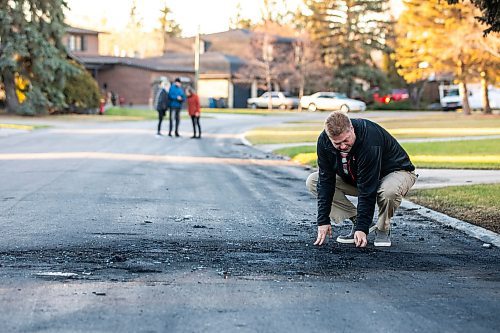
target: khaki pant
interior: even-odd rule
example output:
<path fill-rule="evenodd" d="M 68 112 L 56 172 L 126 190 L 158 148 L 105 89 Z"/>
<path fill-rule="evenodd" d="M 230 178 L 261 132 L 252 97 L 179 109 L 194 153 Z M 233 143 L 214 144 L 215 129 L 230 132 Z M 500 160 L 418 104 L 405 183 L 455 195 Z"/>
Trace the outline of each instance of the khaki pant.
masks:
<path fill-rule="evenodd" d="M 415 172 L 401 171 L 396 171 L 389 174 L 380 180 L 379 186 L 377 192 L 377 203 L 379 210 L 378 216 L 377 229 L 386 231 L 390 230 L 390 221 L 393 216 L 395 211 L 401 203 L 402 199 L 416 182 L 417 177 Z M 357 215 L 357 211 L 355 206 L 345 195 L 358 196 L 358 191 L 356 187 L 346 183 L 337 174 L 336 179 L 336 186 L 330 216 L 336 225 L 349 218 L 353 217 Z M 307 189 L 317 198 L 317 194 L 318 172 L 314 172 L 308 178 L 306 182 Z"/>

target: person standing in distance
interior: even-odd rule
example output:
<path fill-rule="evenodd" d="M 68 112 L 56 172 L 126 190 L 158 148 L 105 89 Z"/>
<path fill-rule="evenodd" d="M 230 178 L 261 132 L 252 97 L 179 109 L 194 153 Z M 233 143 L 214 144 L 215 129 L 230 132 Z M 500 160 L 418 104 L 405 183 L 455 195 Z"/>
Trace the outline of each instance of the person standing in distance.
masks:
<path fill-rule="evenodd" d="M 174 82 L 171 86 L 168 95 L 170 102 L 169 125 L 169 136 L 172 136 L 173 122 L 173 116 L 175 119 L 175 136 L 178 137 L 180 136 L 178 130 L 180 122 L 180 111 L 182 107 L 183 102 L 186 100 L 186 96 L 183 90 L 180 78 L 176 78 Z"/>
<path fill-rule="evenodd" d="M 337 237 L 339 243 L 353 243 L 358 247 L 365 247 L 367 243 L 367 236 L 370 231 L 375 231 L 374 246 L 391 246 L 390 231 L 392 218 L 402 199 L 416 182 L 417 176 L 408 155 L 396 140 L 383 128 L 377 124 L 365 119 L 350 119 L 344 112 L 336 111 L 327 116 L 324 129 L 317 140 L 318 171 L 310 175 L 306 182 L 307 189 L 318 198 L 317 225 L 317 238 L 314 245 L 323 245 L 327 236 L 332 237 L 331 217 L 335 223 L 340 223 L 345 219 L 350 219 L 353 224 L 351 233 Z M 358 196 L 357 209 L 345 196 Z M 376 203 L 379 209 L 377 225 L 372 224 Z"/>
<path fill-rule="evenodd" d="M 193 88 L 190 87 L 186 89 L 188 109 L 188 113 L 191 117 L 193 128 L 193 136 L 190 138 L 196 138 L 201 139 L 201 135 L 200 116 L 201 113 L 200 108 L 200 104 L 198 95 L 195 92 Z M 198 128 L 198 134 L 196 133 Z"/>
<path fill-rule="evenodd" d="M 161 131 L 161 127 L 163 119 L 168 108 L 169 107 L 168 102 L 168 95 L 170 84 L 166 81 L 160 81 L 159 86 L 159 90 L 157 94 L 156 95 L 155 106 L 156 104 L 156 109 L 158 112 L 158 118 L 157 135 L 158 137 L 162 136 Z"/>

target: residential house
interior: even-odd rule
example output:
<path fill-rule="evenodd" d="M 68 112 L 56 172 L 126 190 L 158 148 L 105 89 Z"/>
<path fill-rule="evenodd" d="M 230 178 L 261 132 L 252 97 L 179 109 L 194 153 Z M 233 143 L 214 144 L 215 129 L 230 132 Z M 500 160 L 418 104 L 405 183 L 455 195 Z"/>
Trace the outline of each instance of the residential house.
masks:
<path fill-rule="evenodd" d="M 168 41 L 166 54 L 156 57 L 140 58 L 105 56 L 99 54 L 98 39 L 100 32 L 91 30 L 68 27 L 64 41 L 72 55 L 90 71 L 104 93 L 111 93 L 119 95 L 121 103 L 139 105 L 151 105 L 154 98 L 153 93 L 157 84 L 161 77 L 165 77 L 172 81 L 177 77 L 181 77 L 186 84 L 193 84 L 195 74 L 194 67 L 194 37 L 188 38 L 172 38 Z M 257 80 L 247 78 L 239 74 L 248 62 L 251 51 L 251 42 L 257 33 L 244 29 L 238 29 L 219 33 L 203 35 L 201 39 L 201 47 L 199 77 L 197 89 L 202 106 L 237 107 L 246 107 L 247 98 L 256 96 L 260 92 Z M 277 38 L 278 42 L 286 46 L 293 52 L 292 45 L 295 39 L 285 38 Z"/>

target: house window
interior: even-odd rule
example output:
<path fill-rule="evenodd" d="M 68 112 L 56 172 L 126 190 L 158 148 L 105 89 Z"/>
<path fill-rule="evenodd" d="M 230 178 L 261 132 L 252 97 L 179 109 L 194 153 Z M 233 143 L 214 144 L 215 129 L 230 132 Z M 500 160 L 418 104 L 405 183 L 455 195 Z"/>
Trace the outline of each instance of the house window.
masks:
<path fill-rule="evenodd" d="M 84 36 L 80 35 L 70 35 L 68 40 L 68 44 L 67 46 L 70 51 L 84 51 L 85 49 L 85 41 Z"/>

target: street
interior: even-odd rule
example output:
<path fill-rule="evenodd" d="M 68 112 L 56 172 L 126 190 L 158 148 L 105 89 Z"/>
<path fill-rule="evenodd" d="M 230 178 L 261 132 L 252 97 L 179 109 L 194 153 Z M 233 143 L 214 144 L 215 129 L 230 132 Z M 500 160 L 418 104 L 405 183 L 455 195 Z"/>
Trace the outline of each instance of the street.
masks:
<path fill-rule="evenodd" d="M 191 139 L 191 122 L 184 118 L 181 124 L 181 138 L 154 137 L 156 121 L 52 121 L 49 127 L 30 132 L 0 137 L 0 302 L 1 332 L 420 332 L 497 332 L 500 322 L 500 252 L 497 247 L 485 248 L 483 242 L 421 216 L 411 209 L 400 209 L 393 220 L 392 248 L 374 248 L 372 234 L 366 249 L 340 244 L 331 239 L 322 247 L 313 246 L 316 234 L 316 201 L 305 189 L 305 180 L 311 171 L 273 155 L 242 144 L 240 134 L 253 127 L 282 122 L 302 115 L 276 116 L 218 115 L 202 117 L 203 140 Z"/>

